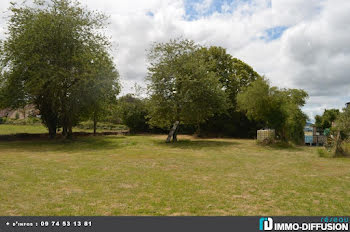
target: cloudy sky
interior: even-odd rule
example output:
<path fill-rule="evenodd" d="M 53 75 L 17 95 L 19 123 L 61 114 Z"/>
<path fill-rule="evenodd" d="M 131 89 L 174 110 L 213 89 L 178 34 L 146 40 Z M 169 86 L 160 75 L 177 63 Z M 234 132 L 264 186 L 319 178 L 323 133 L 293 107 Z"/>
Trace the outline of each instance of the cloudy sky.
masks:
<path fill-rule="evenodd" d="M 97 9 L 111 16 L 109 29 L 113 42 L 113 53 L 121 75 L 123 87 L 123 93 L 131 92 L 134 82 L 144 87 L 144 79 L 147 69 L 146 50 L 153 41 L 166 41 L 180 36 L 194 40 L 203 45 L 215 45 L 224 47 L 231 54 L 249 64 L 259 73 L 268 77 L 273 85 L 290 88 L 301 88 L 306 90 L 310 96 L 304 110 L 310 117 L 320 113 L 326 108 L 342 108 L 346 102 L 350 101 L 350 0 L 344 0 L 97 0 L 80 0 L 91 9 Z M 3 14 L 9 4 L 10 0 L 1 0 L 0 10 Z M 0 38 L 3 37 L 5 19 L 1 16 L 0 23 Z"/>

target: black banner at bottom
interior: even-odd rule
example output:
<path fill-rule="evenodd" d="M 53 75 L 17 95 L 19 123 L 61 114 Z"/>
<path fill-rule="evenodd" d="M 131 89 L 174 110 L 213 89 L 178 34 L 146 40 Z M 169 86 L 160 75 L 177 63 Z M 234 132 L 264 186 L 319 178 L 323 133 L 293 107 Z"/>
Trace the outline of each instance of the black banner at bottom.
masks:
<path fill-rule="evenodd" d="M 68 232 L 72 231 L 83 232 L 113 232 L 117 231 L 126 232 L 146 232 L 150 231 L 155 232 L 179 232 L 190 232 L 199 231 L 203 232 L 210 231 L 230 232 L 235 231 L 243 232 L 258 231 L 349 231 L 349 216 L 339 217 L 340 216 L 331 217 L 271 217 L 267 216 L 261 217 L 130 217 L 126 216 L 124 217 L 0 217 L 0 232 L 40 232 L 53 231 Z"/>

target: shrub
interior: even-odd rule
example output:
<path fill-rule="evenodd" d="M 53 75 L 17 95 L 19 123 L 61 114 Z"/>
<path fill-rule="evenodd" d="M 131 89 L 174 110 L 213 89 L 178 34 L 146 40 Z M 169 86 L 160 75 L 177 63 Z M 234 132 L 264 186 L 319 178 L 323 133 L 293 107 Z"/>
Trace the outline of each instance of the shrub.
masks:
<path fill-rule="evenodd" d="M 6 118 L 2 118 L 2 122 L 3 124 L 20 125 L 34 125 L 41 124 L 41 120 L 39 118 L 33 117 L 28 117 L 30 118 L 22 119 L 16 119 Z"/>
<path fill-rule="evenodd" d="M 131 133 L 140 132 L 147 132 L 149 131 L 149 127 L 147 117 L 147 113 L 145 100 L 136 97 L 130 94 L 123 96 L 118 100 L 118 112 L 124 124 L 128 126 L 131 132 Z"/>
<path fill-rule="evenodd" d="M 36 117 L 30 117 L 26 119 L 25 120 L 27 124 L 41 124 L 41 119 Z"/>
<path fill-rule="evenodd" d="M 97 125 L 97 129 L 104 130 L 124 130 L 128 128 L 125 125 L 109 123 L 110 122 L 98 122 Z M 93 130 L 93 121 L 89 120 L 89 121 L 80 122 L 77 126 L 78 128 L 88 130 Z"/>
<path fill-rule="evenodd" d="M 319 157 L 326 158 L 330 158 L 334 156 L 334 154 L 326 149 L 324 148 L 319 148 L 317 151 L 317 152 L 319 156 Z"/>

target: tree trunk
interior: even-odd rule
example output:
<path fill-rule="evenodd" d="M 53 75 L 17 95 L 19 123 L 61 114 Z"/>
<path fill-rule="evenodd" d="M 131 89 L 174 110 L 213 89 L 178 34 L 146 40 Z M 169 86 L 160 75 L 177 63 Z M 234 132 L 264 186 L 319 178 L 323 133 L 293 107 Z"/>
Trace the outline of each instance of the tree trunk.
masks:
<path fill-rule="evenodd" d="M 23 119 L 26 119 L 26 111 L 24 106 L 23 109 Z"/>
<path fill-rule="evenodd" d="M 177 127 L 174 132 L 173 135 L 173 142 L 177 142 L 177 139 L 178 127 Z"/>
<path fill-rule="evenodd" d="M 342 145 L 342 140 L 341 135 L 339 130 L 337 133 L 337 135 L 335 141 L 335 156 L 343 156 L 344 154 L 344 153 L 343 149 L 341 145 Z"/>
<path fill-rule="evenodd" d="M 94 132 L 93 133 L 95 137 L 96 135 L 97 121 L 97 115 L 95 111 L 94 113 L 93 124 L 93 128 Z"/>
<path fill-rule="evenodd" d="M 65 125 L 63 125 L 62 134 L 65 138 L 67 135 L 67 126 Z"/>
<path fill-rule="evenodd" d="M 49 134 L 49 138 L 52 139 L 54 139 L 56 135 L 56 126 L 52 124 L 51 124 L 49 125 L 48 126 Z"/>
<path fill-rule="evenodd" d="M 68 139 L 72 139 L 73 136 L 72 125 L 68 125 L 67 128 L 68 129 L 66 138 Z"/>
<path fill-rule="evenodd" d="M 197 123 L 197 129 L 196 133 L 199 138 L 201 135 L 200 123 Z"/>
<path fill-rule="evenodd" d="M 172 129 L 170 131 L 166 140 L 167 143 L 171 142 L 171 138 L 173 137 L 173 143 L 174 142 L 178 141 L 177 140 L 177 134 L 178 133 L 175 133 L 178 127 L 179 123 L 179 121 L 176 121 L 173 125 Z M 174 137 L 174 134 L 176 136 Z M 174 138 L 175 138 L 176 139 L 175 141 Z"/>

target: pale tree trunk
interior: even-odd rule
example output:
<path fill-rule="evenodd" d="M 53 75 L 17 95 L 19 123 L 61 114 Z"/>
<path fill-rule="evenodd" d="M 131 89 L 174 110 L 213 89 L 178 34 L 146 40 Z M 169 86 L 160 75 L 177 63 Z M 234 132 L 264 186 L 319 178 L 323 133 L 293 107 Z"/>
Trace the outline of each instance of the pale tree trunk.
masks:
<path fill-rule="evenodd" d="M 179 121 L 176 121 L 173 125 L 172 129 L 170 131 L 166 140 L 167 143 L 171 142 L 171 138 L 173 138 L 173 142 L 176 142 L 177 140 L 177 130 L 179 123 Z"/>

